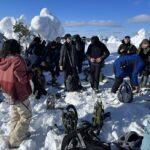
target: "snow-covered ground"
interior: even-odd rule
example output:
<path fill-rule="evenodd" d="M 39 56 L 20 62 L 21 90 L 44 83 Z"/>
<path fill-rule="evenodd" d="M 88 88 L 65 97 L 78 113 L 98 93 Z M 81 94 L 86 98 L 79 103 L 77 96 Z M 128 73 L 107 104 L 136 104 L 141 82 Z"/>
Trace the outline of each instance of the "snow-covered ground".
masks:
<path fill-rule="evenodd" d="M 72 104 L 76 106 L 78 112 L 79 118 L 79 123 L 82 119 L 90 121 L 91 119 L 94 105 L 97 100 L 101 100 L 103 102 L 106 112 L 111 112 L 111 120 L 105 121 L 100 135 L 101 139 L 107 142 L 111 142 L 115 141 L 123 134 L 128 131 L 136 131 L 142 135 L 143 133 L 143 125 L 146 125 L 146 120 L 148 119 L 150 112 L 150 102 L 149 100 L 150 92 L 146 91 L 139 95 L 134 97 L 134 102 L 127 104 L 118 103 L 117 100 L 113 102 L 111 101 L 117 97 L 109 92 L 113 84 L 113 80 L 109 79 L 105 79 L 104 82 L 100 83 L 100 88 L 102 92 L 96 95 L 93 92 L 88 82 L 82 81 L 82 85 L 88 89 L 82 93 L 72 92 L 70 93 L 66 93 L 66 97 L 60 100 L 56 103 L 56 107 L 62 107 L 68 104 Z M 43 97 L 39 100 L 35 100 L 34 96 L 30 96 L 30 101 L 32 105 L 33 115 L 32 121 L 30 126 L 30 130 L 32 134 L 29 140 L 24 141 L 20 146 L 19 150 L 60 150 L 61 144 L 64 134 L 59 132 L 53 128 L 56 124 L 62 128 L 61 114 L 61 110 L 46 110 L 46 97 Z M 0 104 L 0 150 L 6 150 L 8 149 L 6 141 L 9 131 L 10 117 L 11 113 L 9 105 L 4 102 Z M 112 65 L 114 61 L 117 57 L 117 55 L 114 51 L 107 60 L 103 71 L 106 76 L 113 76 Z M 63 92 L 60 90 L 56 89 L 52 87 L 48 87 L 47 89 L 49 93 Z M 45 73 L 47 81 L 51 79 L 49 73 Z M 63 83 L 63 75 L 61 75 L 58 80 L 61 83 Z M 79 77 L 84 78 L 83 73 Z"/>

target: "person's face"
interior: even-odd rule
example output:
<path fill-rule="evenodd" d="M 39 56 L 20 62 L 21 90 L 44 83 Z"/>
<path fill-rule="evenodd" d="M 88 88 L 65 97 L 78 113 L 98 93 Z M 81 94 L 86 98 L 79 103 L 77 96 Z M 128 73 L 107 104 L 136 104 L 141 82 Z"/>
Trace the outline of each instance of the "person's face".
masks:
<path fill-rule="evenodd" d="M 127 44 L 131 41 L 130 40 L 129 38 L 125 38 L 124 40 L 125 44 Z"/>
<path fill-rule="evenodd" d="M 144 49 L 148 48 L 149 46 L 149 44 L 147 43 L 143 43 L 141 47 Z"/>
<path fill-rule="evenodd" d="M 71 41 L 71 38 L 67 38 L 66 41 L 68 43 L 72 42 Z"/>
<path fill-rule="evenodd" d="M 56 42 L 57 40 L 57 43 L 59 43 L 61 42 L 61 38 L 57 38 Z"/>

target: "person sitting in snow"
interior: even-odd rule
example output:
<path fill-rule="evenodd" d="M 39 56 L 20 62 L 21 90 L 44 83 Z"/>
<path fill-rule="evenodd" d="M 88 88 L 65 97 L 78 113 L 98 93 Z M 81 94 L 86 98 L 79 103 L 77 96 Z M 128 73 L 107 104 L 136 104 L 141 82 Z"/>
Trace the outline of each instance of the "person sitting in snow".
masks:
<path fill-rule="evenodd" d="M 110 54 L 110 53 L 106 46 L 101 42 L 100 41 L 98 37 L 97 36 L 93 36 L 91 39 L 91 44 L 90 44 L 86 53 L 86 55 L 90 62 L 90 68 L 91 82 L 91 86 L 94 90 L 98 91 L 99 89 L 99 80 L 101 68 L 103 66 L 104 62 L 104 61 Z"/>
<path fill-rule="evenodd" d="M 115 81 L 111 90 L 112 93 L 116 93 L 121 84 L 122 84 L 123 80 L 125 77 L 129 77 L 130 79 L 131 85 L 135 93 L 139 92 L 138 73 L 139 75 L 143 69 L 145 65 L 145 64 L 141 57 L 135 54 L 136 55 L 128 55 L 122 56 L 115 60 L 114 65 Z"/>
<path fill-rule="evenodd" d="M 29 80 L 32 78 L 30 71 L 27 70 L 27 68 L 25 60 L 21 57 L 20 53 L 21 51 L 21 47 L 19 43 L 15 40 L 11 39 L 4 42 L 0 55 L 0 85 L 3 91 L 7 101 L 11 104 L 11 123 L 10 132 L 8 140 L 10 149 L 11 148 L 18 148 L 22 142 L 24 140 L 30 135 L 28 131 L 29 125 L 31 120 L 32 114 L 29 98 L 29 97 L 32 93 L 32 92 Z"/>
<path fill-rule="evenodd" d="M 122 40 L 122 44 L 119 46 L 118 50 L 118 54 L 120 54 L 120 56 L 127 55 L 129 55 L 136 54 L 137 50 L 137 48 L 133 45 L 131 43 L 130 36 L 124 36 L 126 37 Z"/>
<path fill-rule="evenodd" d="M 140 82 L 141 87 L 146 87 L 147 85 L 148 77 L 150 74 L 150 41 L 148 39 L 144 39 L 141 43 L 138 50 L 137 54 L 142 58 L 146 65 L 142 73 L 141 84 Z"/>

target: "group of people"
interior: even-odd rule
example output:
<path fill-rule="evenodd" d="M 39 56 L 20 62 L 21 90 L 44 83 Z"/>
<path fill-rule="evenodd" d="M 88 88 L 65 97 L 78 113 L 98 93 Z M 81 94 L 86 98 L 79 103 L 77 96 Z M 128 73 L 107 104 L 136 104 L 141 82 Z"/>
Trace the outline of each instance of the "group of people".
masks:
<path fill-rule="evenodd" d="M 63 38 L 63 43 L 61 42 L 61 38 L 57 36 L 56 40 L 49 42 L 46 46 L 46 42 L 41 40 L 39 37 L 35 37 L 31 43 L 29 47 L 25 52 L 25 54 L 22 53 L 20 44 L 16 40 L 12 39 L 5 41 L 2 48 L 0 50 L 0 85 L 4 93 L 6 100 L 12 105 L 11 122 L 11 128 L 8 140 L 10 148 L 16 148 L 20 146 L 21 142 L 30 136 L 28 130 L 32 115 L 32 112 L 29 100 L 29 97 L 33 92 L 38 100 L 42 96 L 47 94 L 45 87 L 45 78 L 42 71 L 47 71 L 51 73 L 52 83 L 56 82 L 57 78 L 60 74 L 60 70 L 64 72 L 64 82 L 66 90 L 68 90 L 68 77 L 73 76 L 76 82 L 71 82 L 70 84 L 76 84 L 78 88 L 75 90 L 79 90 L 83 88 L 78 74 L 82 72 L 82 66 L 83 61 L 87 59 L 90 67 L 90 72 L 89 72 L 91 88 L 97 92 L 99 89 L 99 78 L 102 66 L 103 68 L 105 61 L 105 59 L 111 54 L 105 44 L 101 42 L 97 36 L 93 36 L 85 54 L 85 38 L 82 38 L 78 35 L 71 36 L 70 34 L 66 34 Z M 129 76 L 131 83 L 131 85 L 134 91 L 139 92 L 139 87 L 144 87 L 148 86 L 147 83 L 150 72 L 150 43 L 148 39 L 144 39 L 140 45 L 138 49 L 133 45 L 131 44 L 130 37 L 126 36 L 119 47 L 118 52 L 119 57 L 114 63 L 114 67 L 115 81 L 111 91 L 112 93 L 116 93 L 124 78 Z M 32 80 L 34 85 L 34 91 L 31 90 L 30 80 Z M 139 86 L 138 77 L 141 74 L 141 81 Z"/>
<path fill-rule="evenodd" d="M 150 42 L 148 39 L 144 39 L 139 46 L 138 50 L 132 43 L 131 45 L 130 37 L 128 36 L 126 36 L 123 40 L 121 45 L 119 46 L 118 50 L 119 58 L 114 62 L 114 66 L 115 82 L 113 86 L 111 91 L 112 93 L 116 93 L 122 82 L 125 77 L 129 77 L 131 86 L 134 92 L 137 93 L 139 92 L 140 88 L 145 87 L 145 88 L 150 86 L 147 84 L 148 80 L 148 77 L 150 73 L 149 71 L 150 63 Z M 138 80 L 139 75 L 141 76 L 141 79 L 140 84 Z"/>

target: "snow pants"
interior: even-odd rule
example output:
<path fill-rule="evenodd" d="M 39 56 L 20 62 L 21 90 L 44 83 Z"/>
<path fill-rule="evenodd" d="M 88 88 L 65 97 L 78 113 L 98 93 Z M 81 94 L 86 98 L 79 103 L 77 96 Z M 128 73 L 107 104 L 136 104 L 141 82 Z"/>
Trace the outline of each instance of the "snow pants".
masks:
<path fill-rule="evenodd" d="M 27 134 L 28 130 L 32 115 L 31 107 L 30 105 L 30 101 L 28 100 L 26 100 L 22 102 L 17 102 L 16 104 L 12 105 L 11 116 L 10 132 L 9 137 L 9 142 L 11 146 L 16 146 L 14 147 L 20 146 L 21 142 L 26 139 Z"/>

